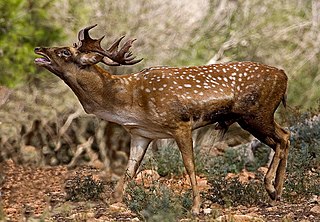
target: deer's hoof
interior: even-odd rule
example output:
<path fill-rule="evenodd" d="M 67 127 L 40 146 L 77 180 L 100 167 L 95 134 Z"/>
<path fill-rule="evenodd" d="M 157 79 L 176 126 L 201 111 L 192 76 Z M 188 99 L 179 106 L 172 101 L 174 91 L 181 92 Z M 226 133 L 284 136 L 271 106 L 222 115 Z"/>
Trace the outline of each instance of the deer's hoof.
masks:
<path fill-rule="evenodd" d="M 272 200 L 276 200 L 277 199 L 277 195 L 276 191 L 275 191 L 268 193 L 270 197 Z"/>

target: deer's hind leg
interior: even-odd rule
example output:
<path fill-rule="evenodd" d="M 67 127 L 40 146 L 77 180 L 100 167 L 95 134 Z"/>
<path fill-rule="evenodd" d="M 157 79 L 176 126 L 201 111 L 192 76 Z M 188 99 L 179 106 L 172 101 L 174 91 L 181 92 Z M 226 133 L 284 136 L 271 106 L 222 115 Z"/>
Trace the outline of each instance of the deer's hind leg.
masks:
<path fill-rule="evenodd" d="M 285 175 L 286 168 L 287 164 L 288 154 L 290 146 L 290 133 L 289 131 L 284 129 L 279 125 L 275 122 L 276 132 L 276 134 L 280 136 L 282 138 L 281 141 L 281 151 L 282 151 L 281 155 L 281 159 L 278 167 L 277 170 L 275 181 L 275 188 L 277 192 L 277 197 L 275 198 L 279 199 L 281 197 L 282 193 Z"/>
<path fill-rule="evenodd" d="M 262 142 L 271 147 L 275 152 L 272 161 L 266 174 L 264 182 L 266 190 L 271 198 L 271 199 L 276 200 L 280 199 L 282 192 L 285 177 L 285 173 L 288 155 L 289 147 L 290 142 L 289 141 L 290 133 L 275 122 L 272 115 L 272 117 L 268 118 L 263 117 L 259 118 L 260 117 L 251 118 L 253 117 L 242 118 L 239 122 L 240 126 L 251 133 L 254 136 Z"/>

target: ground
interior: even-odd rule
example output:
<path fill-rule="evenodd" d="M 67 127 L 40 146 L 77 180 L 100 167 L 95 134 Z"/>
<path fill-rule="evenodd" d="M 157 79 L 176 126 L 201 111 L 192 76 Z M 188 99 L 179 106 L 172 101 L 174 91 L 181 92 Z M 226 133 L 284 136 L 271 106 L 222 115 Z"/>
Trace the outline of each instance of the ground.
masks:
<path fill-rule="evenodd" d="M 3 212 L 7 221 L 142 221 L 141 215 L 134 214 L 125 204 L 112 204 L 110 201 L 114 183 L 110 181 L 105 183 L 102 197 L 92 201 L 67 201 L 65 189 L 67 180 L 76 176 L 80 176 L 90 175 L 93 179 L 109 181 L 100 170 L 86 166 L 80 166 L 72 170 L 68 170 L 66 166 L 46 167 L 38 168 L 18 165 L 9 160 L 2 164 L 3 169 L 1 193 Z M 282 202 L 273 206 L 272 205 L 247 207 L 242 206 L 225 208 L 215 203 L 209 203 L 206 199 L 205 209 L 199 216 L 193 216 L 187 213 L 185 218 L 180 218 L 179 221 L 306 221 L 315 222 L 320 220 L 320 199 L 317 195 L 310 200 L 306 200 L 302 201 L 298 204 L 291 204 Z M 188 182 L 183 177 L 179 178 L 159 178 L 160 181 L 173 189 L 189 189 Z M 205 178 L 198 178 L 203 193 L 209 192 L 207 183 Z"/>

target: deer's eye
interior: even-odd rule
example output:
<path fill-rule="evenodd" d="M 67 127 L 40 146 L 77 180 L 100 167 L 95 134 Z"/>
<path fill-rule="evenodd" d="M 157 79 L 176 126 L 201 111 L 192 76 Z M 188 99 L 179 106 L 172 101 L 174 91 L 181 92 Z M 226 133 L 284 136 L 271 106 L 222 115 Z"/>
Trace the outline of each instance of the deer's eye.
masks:
<path fill-rule="evenodd" d="M 60 56 L 68 57 L 71 56 L 71 52 L 70 51 L 66 49 L 62 49 L 59 54 L 60 54 Z"/>

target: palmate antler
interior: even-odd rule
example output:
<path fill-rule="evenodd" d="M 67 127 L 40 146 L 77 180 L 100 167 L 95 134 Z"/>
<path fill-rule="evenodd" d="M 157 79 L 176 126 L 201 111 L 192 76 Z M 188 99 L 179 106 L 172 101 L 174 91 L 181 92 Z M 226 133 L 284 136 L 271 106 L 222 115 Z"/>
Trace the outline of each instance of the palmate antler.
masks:
<path fill-rule="evenodd" d="M 132 65 L 138 63 L 144 59 L 135 59 L 131 51 L 129 51 L 133 43 L 137 39 L 131 39 L 126 42 L 119 50 L 119 45 L 121 41 L 125 36 L 121 37 L 117 40 L 105 51 L 101 46 L 101 42 L 104 36 L 98 39 L 92 39 L 89 34 L 89 30 L 97 26 L 97 24 L 84 28 L 78 34 L 79 43 L 74 45 L 76 46 L 80 52 L 96 52 L 102 55 L 107 57 L 113 61 L 109 62 L 106 58 L 102 58 L 101 62 L 106 63 L 104 64 L 112 66 L 125 65 Z"/>

